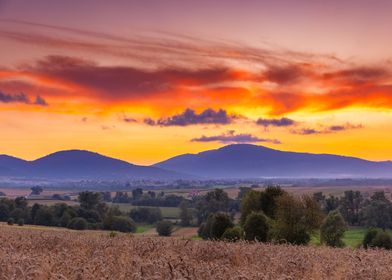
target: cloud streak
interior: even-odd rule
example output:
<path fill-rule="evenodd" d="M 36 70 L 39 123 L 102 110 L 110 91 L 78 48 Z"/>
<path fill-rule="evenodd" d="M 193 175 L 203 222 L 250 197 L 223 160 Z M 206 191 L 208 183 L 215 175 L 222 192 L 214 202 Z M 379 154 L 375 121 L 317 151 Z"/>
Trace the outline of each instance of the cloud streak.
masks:
<path fill-rule="evenodd" d="M 347 123 L 343 125 L 332 125 L 321 129 L 311 128 L 303 128 L 295 130 L 291 130 L 291 133 L 295 134 L 304 135 L 326 134 L 341 132 L 354 129 L 359 129 L 364 128 L 362 124 L 355 125 L 353 124 Z"/>

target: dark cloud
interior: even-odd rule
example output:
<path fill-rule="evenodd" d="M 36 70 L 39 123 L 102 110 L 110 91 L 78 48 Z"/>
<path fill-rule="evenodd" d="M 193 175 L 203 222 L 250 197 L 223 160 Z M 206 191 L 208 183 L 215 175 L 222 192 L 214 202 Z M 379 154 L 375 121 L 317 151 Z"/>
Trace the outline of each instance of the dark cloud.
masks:
<path fill-rule="evenodd" d="M 101 125 L 101 129 L 104 130 L 109 130 L 117 128 L 113 125 Z"/>
<path fill-rule="evenodd" d="M 37 95 L 34 103 L 36 105 L 44 106 L 48 106 L 48 104 L 45 99 L 38 95 L 38 97 Z"/>
<path fill-rule="evenodd" d="M 296 130 L 291 130 L 291 133 L 302 135 L 324 134 L 333 133 L 354 129 L 358 129 L 363 128 L 362 124 L 355 125 L 353 124 L 347 123 L 343 125 L 333 125 L 323 128 L 319 129 L 311 128 L 304 128 Z"/>
<path fill-rule="evenodd" d="M 285 117 L 281 117 L 283 118 L 273 119 L 269 119 L 259 118 L 256 122 L 257 125 L 260 125 L 265 127 L 272 126 L 279 127 L 283 127 L 292 126 L 296 124 L 296 121 L 293 120 Z"/>
<path fill-rule="evenodd" d="M 289 65 L 287 66 L 281 67 L 277 67 L 273 66 L 268 70 L 265 73 L 265 78 L 269 81 L 274 82 L 280 84 L 287 84 L 295 82 L 306 75 L 301 67 L 296 65 Z"/>
<path fill-rule="evenodd" d="M 33 102 L 31 102 L 30 98 L 24 93 L 11 94 L 0 92 L 0 103 L 19 103 L 30 104 L 34 105 L 47 106 L 48 105 L 46 101 L 40 96 L 36 96 L 35 101 Z"/>
<path fill-rule="evenodd" d="M 129 117 L 124 114 L 122 117 L 122 120 L 127 123 L 133 123 L 137 122 L 137 120 L 133 118 Z"/>
<path fill-rule="evenodd" d="M 182 126 L 202 124 L 221 124 L 223 125 L 232 123 L 232 121 L 240 117 L 233 115 L 229 115 L 225 110 L 221 109 L 218 110 L 208 109 L 205 110 L 199 114 L 193 110 L 188 108 L 180 114 L 176 115 L 166 118 L 162 118 L 155 121 L 149 118 L 145 119 L 144 122 L 149 125 L 170 126 Z"/>
<path fill-rule="evenodd" d="M 114 99 L 118 98 L 122 99 L 127 98 L 138 97 L 142 95 L 166 92 L 171 91 L 175 91 L 177 87 L 190 86 L 206 86 L 235 79 L 235 74 L 223 67 L 209 68 L 193 70 L 175 67 L 152 70 L 148 70 L 131 67 L 121 66 L 103 66 L 99 65 L 94 62 L 72 57 L 60 56 L 49 56 L 44 59 L 39 61 L 35 65 L 27 67 L 29 71 L 54 79 L 60 77 L 64 81 L 82 86 L 86 88 L 101 92 L 103 97 Z"/>
<path fill-rule="evenodd" d="M 204 136 L 204 135 L 198 138 L 194 138 L 190 140 L 193 142 L 211 142 L 232 143 L 250 143 L 267 142 L 275 144 L 280 144 L 282 143 L 278 140 L 274 139 L 268 139 L 260 138 L 251 134 L 235 134 L 235 131 L 232 130 L 227 132 L 220 135 L 212 136 Z"/>
<path fill-rule="evenodd" d="M 23 93 L 11 94 L 0 92 L 0 102 L 5 103 L 22 103 L 29 104 L 30 102 L 30 101 L 27 95 Z"/>
<path fill-rule="evenodd" d="M 348 82 L 355 83 L 363 83 L 369 81 L 373 82 L 389 76 L 390 72 L 386 68 L 382 67 L 355 67 L 339 71 L 331 72 L 324 74 L 324 78 L 329 79 L 335 79 Z"/>
<path fill-rule="evenodd" d="M 145 118 L 144 121 L 145 124 L 152 126 L 154 126 L 156 123 L 153 119 L 149 118 Z"/>

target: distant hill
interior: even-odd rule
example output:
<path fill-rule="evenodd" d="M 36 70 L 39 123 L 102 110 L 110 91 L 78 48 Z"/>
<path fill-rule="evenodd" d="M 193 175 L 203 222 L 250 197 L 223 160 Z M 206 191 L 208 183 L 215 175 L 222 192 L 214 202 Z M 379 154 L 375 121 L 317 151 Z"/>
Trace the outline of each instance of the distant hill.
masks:
<path fill-rule="evenodd" d="M 28 178 L 53 179 L 60 180 L 120 180 L 143 179 L 174 179 L 187 177 L 185 175 L 175 173 L 177 172 L 163 170 L 157 167 L 142 166 L 131 164 L 127 162 L 112 158 L 88 151 L 75 150 L 57 152 L 33 161 L 27 161 L 5 155 L 0 155 L 0 176 L 8 176 Z"/>
<path fill-rule="evenodd" d="M 335 155 L 302 153 L 290 152 L 276 150 L 261 146 L 245 144 L 237 144 L 223 147 L 219 149 L 206 151 L 196 154 L 186 154 L 177 156 L 156 164 L 153 166 L 182 173 L 186 173 L 207 178 L 249 178 L 272 177 L 309 178 L 369 177 L 392 177 L 392 162 L 387 161 L 383 162 L 374 162 L 352 157 L 347 157 Z"/>

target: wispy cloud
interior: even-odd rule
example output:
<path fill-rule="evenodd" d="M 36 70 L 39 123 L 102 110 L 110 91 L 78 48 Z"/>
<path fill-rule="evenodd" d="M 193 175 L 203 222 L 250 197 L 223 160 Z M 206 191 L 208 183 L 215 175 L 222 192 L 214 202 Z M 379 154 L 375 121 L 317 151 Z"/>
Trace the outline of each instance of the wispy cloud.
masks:
<path fill-rule="evenodd" d="M 318 128 L 304 128 L 292 130 L 290 132 L 294 134 L 305 135 L 324 134 L 340 132 L 353 129 L 358 129 L 363 128 L 363 124 L 359 124 L 355 125 L 350 123 L 347 123 L 343 125 L 333 125 L 317 129 Z"/>

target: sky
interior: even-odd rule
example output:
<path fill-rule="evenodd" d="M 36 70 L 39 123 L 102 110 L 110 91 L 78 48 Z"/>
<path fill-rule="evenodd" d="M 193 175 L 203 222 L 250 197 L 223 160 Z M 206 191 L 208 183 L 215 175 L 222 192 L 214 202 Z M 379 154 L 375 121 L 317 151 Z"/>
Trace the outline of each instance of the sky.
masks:
<path fill-rule="evenodd" d="M 338 1 L 280 0 L 272 1 L 240 0 L 195 1 L 189 0 L 158 1 L 48 0 L 0 0 L 0 153 L 31 160 L 59 150 L 85 149 L 139 164 L 152 164 L 182 153 L 194 153 L 236 143 L 257 144 L 281 150 L 317 153 L 329 153 L 360 157 L 371 160 L 392 160 L 392 38 L 390 28 L 392 24 L 392 2 L 387 0 L 342 0 Z"/>

